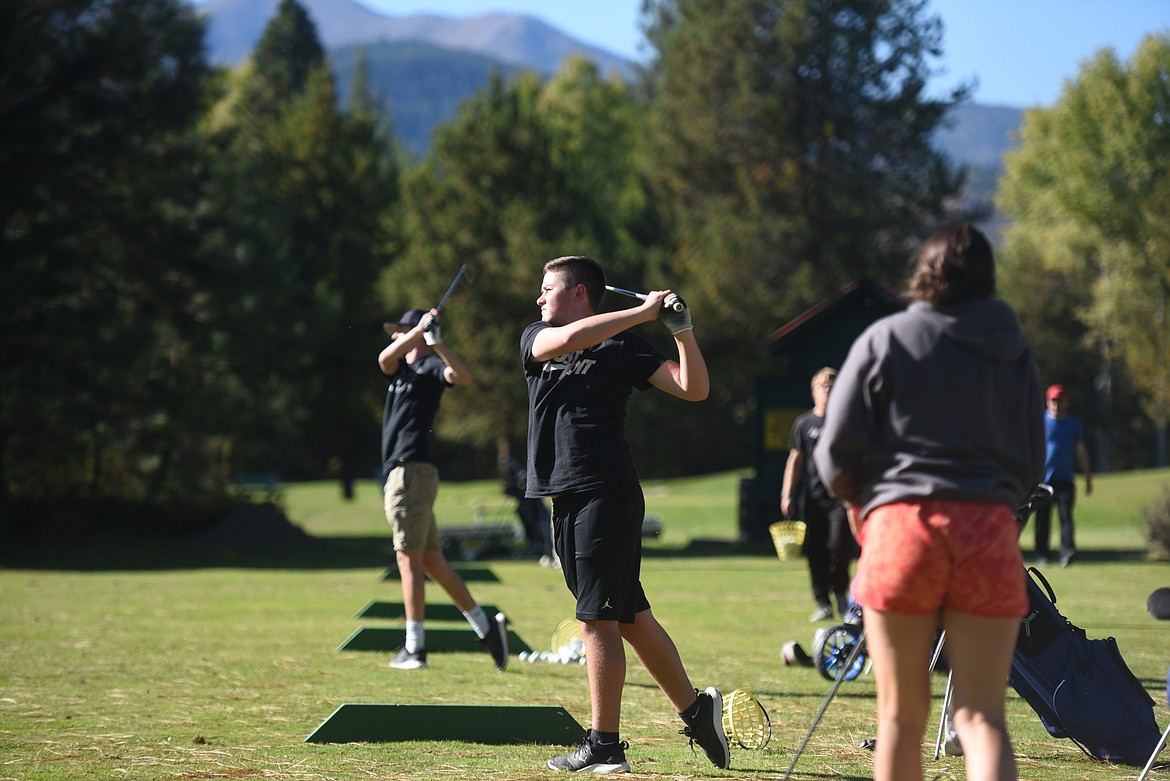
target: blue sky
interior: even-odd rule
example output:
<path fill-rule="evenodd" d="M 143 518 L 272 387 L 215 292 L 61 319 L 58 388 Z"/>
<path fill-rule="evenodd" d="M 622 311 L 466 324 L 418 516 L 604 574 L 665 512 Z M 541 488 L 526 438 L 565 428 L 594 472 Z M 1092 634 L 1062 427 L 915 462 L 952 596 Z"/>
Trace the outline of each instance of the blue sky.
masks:
<path fill-rule="evenodd" d="M 1022 108 L 1050 105 L 1058 99 L 1065 81 L 1074 78 L 1080 66 L 1102 48 L 1110 45 L 1122 60 L 1130 59 L 1145 34 L 1170 32 L 1170 0 L 936 0 L 929 0 L 929 11 L 940 16 L 944 24 L 944 58 L 939 64 L 947 72 L 936 81 L 939 91 L 961 80 L 978 79 L 973 102 Z M 580 40 L 600 46 L 631 59 L 641 59 L 639 20 L 640 0 L 385 0 L 356 0 L 369 8 L 395 16 L 426 12 L 459 18 L 496 11 L 523 13 L 537 17 Z"/>

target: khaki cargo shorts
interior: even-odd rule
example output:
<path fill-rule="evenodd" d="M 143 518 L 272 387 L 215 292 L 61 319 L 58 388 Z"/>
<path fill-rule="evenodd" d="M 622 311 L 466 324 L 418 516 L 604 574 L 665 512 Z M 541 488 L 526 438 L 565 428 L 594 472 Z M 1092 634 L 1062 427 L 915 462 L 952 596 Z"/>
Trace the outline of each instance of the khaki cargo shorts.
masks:
<path fill-rule="evenodd" d="M 395 551 L 416 551 L 439 550 L 440 542 L 433 507 L 437 494 L 439 477 L 437 468 L 430 463 L 408 462 L 392 468 L 387 478 L 384 489 L 384 504 L 386 517 L 393 529 L 393 545 Z"/>

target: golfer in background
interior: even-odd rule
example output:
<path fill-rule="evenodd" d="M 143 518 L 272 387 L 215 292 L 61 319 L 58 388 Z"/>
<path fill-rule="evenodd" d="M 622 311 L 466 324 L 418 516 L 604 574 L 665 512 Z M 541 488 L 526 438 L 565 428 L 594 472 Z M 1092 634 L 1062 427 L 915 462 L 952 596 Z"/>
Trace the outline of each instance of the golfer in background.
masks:
<path fill-rule="evenodd" d="M 664 310 L 664 301 L 682 301 L 668 291 L 651 291 L 639 307 L 597 314 L 605 286 L 604 272 L 597 262 L 585 256 L 568 256 L 546 263 L 538 304 L 542 319 L 526 327 L 519 342 L 530 397 L 527 495 L 552 498 L 554 539 L 568 589 L 573 593 L 585 648 L 592 713 L 591 728 L 577 750 L 547 762 L 555 770 L 604 773 L 629 771 L 619 731 L 626 662 L 624 642 L 628 642 L 685 723 L 683 733 L 700 745 L 716 768 L 729 767 L 728 743 L 722 729 L 722 695 L 712 686 L 700 694 L 692 685 L 672 639 L 654 616 L 640 582 L 641 534 L 645 503 L 634 461 L 624 433 L 627 401 L 632 391 L 655 387 L 688 401 L 702 401 L 709 393 L 709 373 L 693 332 L 689 308 Z M 671 360 L 629 329 L 660 318 L 674 336 L 679 360 Z"/>
<path fill-rule="evenodd" d="M 461 577 L 450 566 L 442 552 L 433 507 L 437 495 L 439 476 L 432 457 L 432 428 L 444 389 L 457 385 L 470 385 L 473 378 L 467 366 L 442 340 L 438 312 L 413 309 L 406 312 L 397 323 L 384 324 L 392 342 L 379 355 L 379 364 L 388 383 L 383 419 L 382 438 L 383 469 L 387 476 L 385 486 L 385 514 L 393 529 L 393 541 L 402 586 L 406 617 L 406 640 L 389 664 L 398 670 L 427 668 L 425 633 L 425 581 L 428 576 L 447 592 L 492 656 L 499 671 L 507 666 L 506 618 L 502 612 L 490 618 L 474 600 Z"/>
<path fill-rule="evenodd" d="M 913 302 L 906 311 L 878 320 L 856 340 L 838 374 L 814 457 L 819 474 L 837 497 L 846 503 L 862 550 L 852 591 L 864 610 L 866 644 L 876 678 L 878 722 L 874 781 L 923 779 L 922 741 L 930 710 L 929 653 L 939 625 L 946 631 L 946 650 L 953 681 L 953 720 L 963 751 L 968 781 L 1013 781 L 1018 775 L 1004 716 L 1005 684 L 1028 600 L 1014 511 L 1042 478 L 1044 467 L 1043 395 L 1033 355 L 1012 309 L 996 299 L 993 249 L 983 234 L 969 224 L 954 224 L 936 231 L 920 249 L 907 295 Z"/>
<path fill-rule="evenodd" d="M 806 528 L 803 547 L 808 566 L 813 597 L 817 607 L 809 617 L 810 623 L 831 619 L 834 615 L 830 595 L 834 595 L 841 616 L 845 617 L 849 608 L 850 564 L 856 554 L 856 547 L 843 505 L 829 493 L 816 470 L 812 454 L 822 432 L 827 403 L 836 374 L 835 368 L 825 367 L 814 373 L 810 388 L 815 407 L 797 417 L 792 426 L 789 455 L 782 480 L 781 511 L 788 519 L 804 521 Z"/>

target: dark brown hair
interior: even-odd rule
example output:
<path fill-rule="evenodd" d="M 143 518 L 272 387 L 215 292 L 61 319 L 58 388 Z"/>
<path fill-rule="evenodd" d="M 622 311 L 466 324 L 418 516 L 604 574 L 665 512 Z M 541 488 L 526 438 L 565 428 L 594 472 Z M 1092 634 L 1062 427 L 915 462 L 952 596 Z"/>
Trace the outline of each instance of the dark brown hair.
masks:
<path fill-rule="evenodd" d="M 916 265 L 908 286 L 908 297 L 913 300 L 922 301 L 935 305 L 957 304 L 972 299 L 988 299 L 995 295 L 995 269 L 992 248 L 985 235 L 969 223 L 954 223 L 938 229 L 923 245 L 918 252 Z"/>
<path fill-rule="evenodd" d="M 599 311 L 601 299 L 605 291 L 605 273 L 598 262 L 586 256 L 564 256 L 548 261 L 543 268 L 544 273 L 553 272 L 560 274 L 567 288 L 572 288 L 579 284 L 584 284 L 590 304 L 595 312 Z"/>

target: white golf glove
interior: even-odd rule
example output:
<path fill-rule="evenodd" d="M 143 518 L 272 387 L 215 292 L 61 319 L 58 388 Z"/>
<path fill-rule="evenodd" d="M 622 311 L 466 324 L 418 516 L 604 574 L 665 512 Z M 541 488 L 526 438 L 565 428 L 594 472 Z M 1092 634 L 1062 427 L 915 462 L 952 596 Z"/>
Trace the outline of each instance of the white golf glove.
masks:
<path fill-rule="evenodd" d="M 423 328 L 423 334 L 425 343 L 432 346 L 437 345 L 442 343 L 440 323 L 436 317 L 428 314 L 424 319 Z"/>
<path fill-rule="evenodd" d="M 675 293 L 670 293 L 663 301 L 663 308 L 661 316 L 662 321 L 670 331 L 672 335 L 676 335 L 684 331 L 693 329 L 690 310 L 683 299 Z M 680 309 L 676 309 L 676 305 L 681 305 Z"/>

